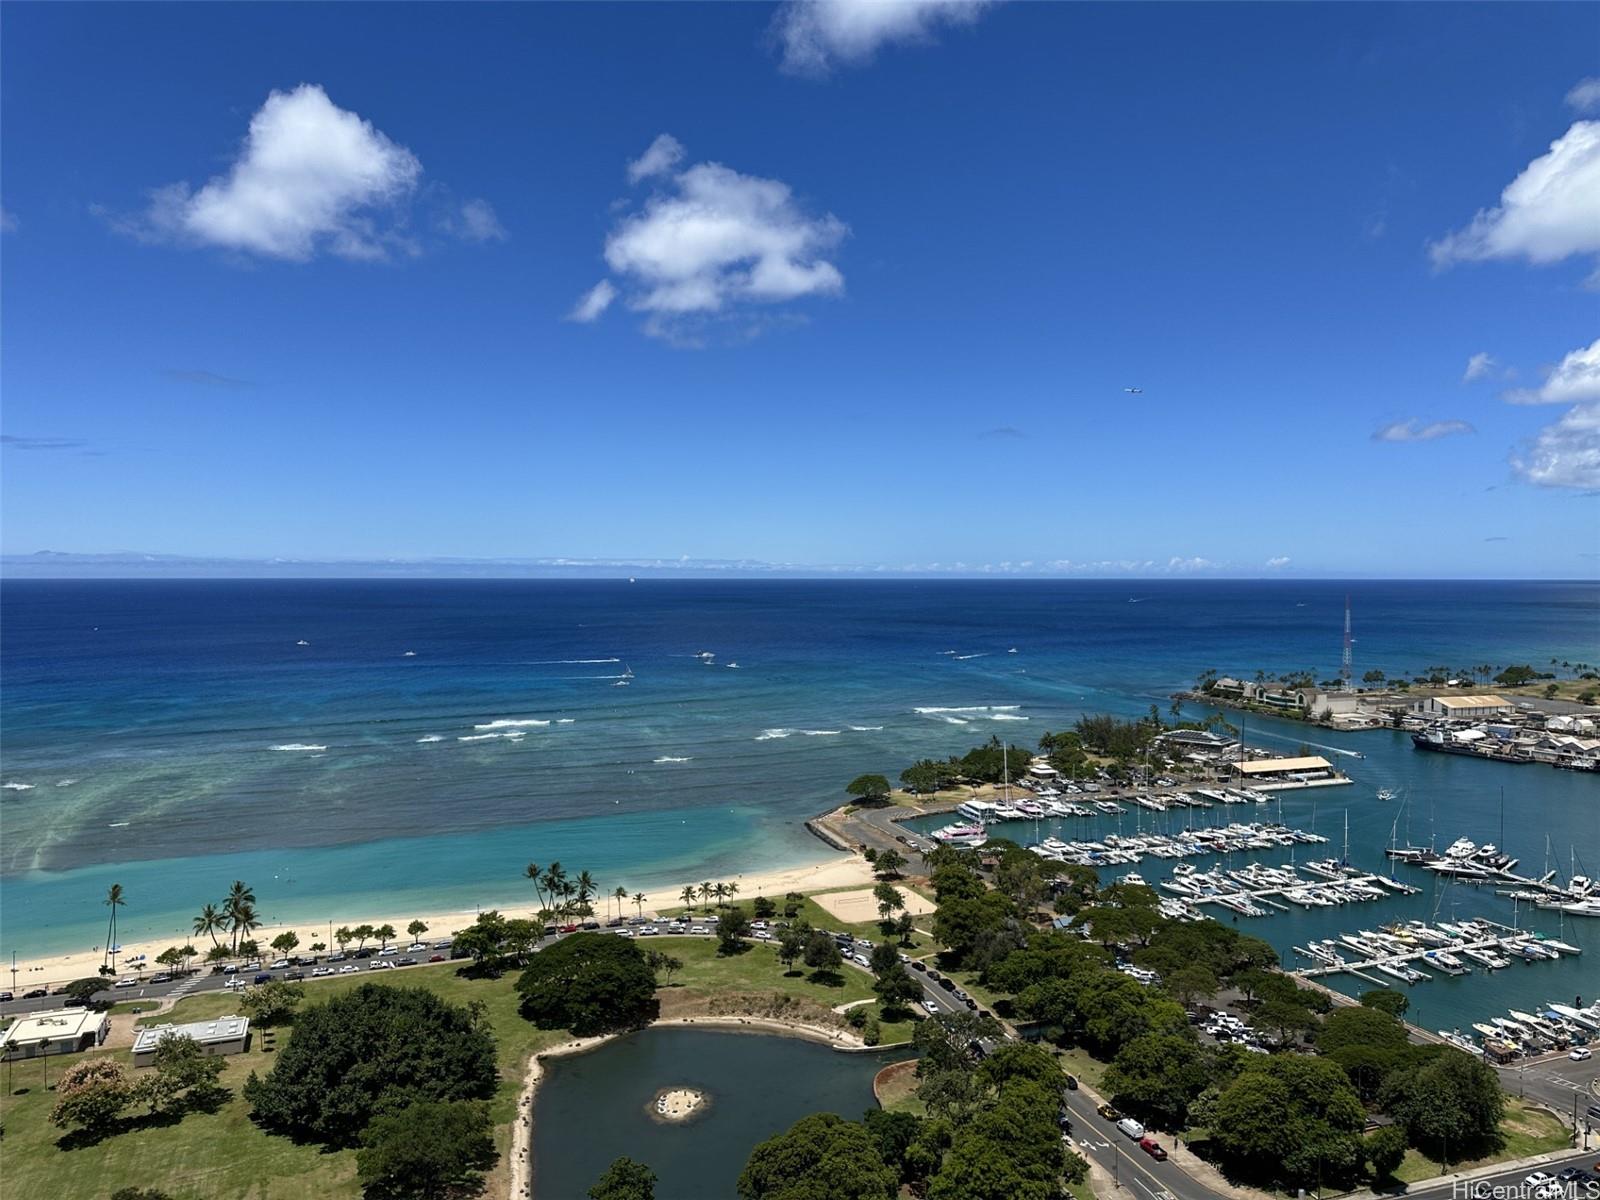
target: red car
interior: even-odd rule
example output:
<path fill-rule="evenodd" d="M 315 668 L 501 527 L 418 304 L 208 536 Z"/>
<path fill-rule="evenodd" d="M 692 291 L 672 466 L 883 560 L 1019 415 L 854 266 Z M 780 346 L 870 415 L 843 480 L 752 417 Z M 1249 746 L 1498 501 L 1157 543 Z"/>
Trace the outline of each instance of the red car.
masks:
<path fill-rule="evenodd" d="M 1140 1148 L 1157 1161 L 1167 1160 L 1169 1154 L 1153 1137 L 1144 1137 L 1139 1142 Z"/>
<path fill-rule="evenodd" d="M 435 954 L 429 957 L 428 962 L 433 963 L 437 963 L 446 961 L 445 956 L 440 954 Z"/>

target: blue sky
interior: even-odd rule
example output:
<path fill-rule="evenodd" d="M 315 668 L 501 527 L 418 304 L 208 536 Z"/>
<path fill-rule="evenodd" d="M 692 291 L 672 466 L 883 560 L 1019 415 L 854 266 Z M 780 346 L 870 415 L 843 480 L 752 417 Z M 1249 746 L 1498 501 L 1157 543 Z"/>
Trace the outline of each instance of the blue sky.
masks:
<path fill-rule="evenodd" d="M 833 0 L 805 9 L 752 5 L 6 5 L 3 17 L 3 551 L 133 551 L 232 557 L 654 557 L 1083 574 L 1147 573 L 1592 576 L 1600 549 L 1600 186 L 1600 9 L 1582 5 L 863 5 Z"/>

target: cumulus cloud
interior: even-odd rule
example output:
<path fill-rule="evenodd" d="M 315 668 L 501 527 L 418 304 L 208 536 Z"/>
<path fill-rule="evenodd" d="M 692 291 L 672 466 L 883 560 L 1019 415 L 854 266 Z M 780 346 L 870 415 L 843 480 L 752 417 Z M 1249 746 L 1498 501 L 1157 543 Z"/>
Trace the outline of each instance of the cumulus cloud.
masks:
<path fill-rule="evenodd" d="M 1188 572 L 1209 570 L 1215 568 L 1217 564 L 1203 557 L 1197 556 L 1188 557 L 1174 556 L 1167 561 L 1166 568 L 1167 572 Z"/>
<path fill-rule="evenodd" d="M 630 170 L 645 162 L 651 169 L 639 177 L 659 180 L 657 187 L 637 209 L 621 217 L 606 239 L 604 256 L 617 282 L 606 281 L 609 290 L 592 289 L 578 304 L 574 316 L 593 308 L 592 319 L 619 295 L 632 310 L 648 314 L 645 332 L 674 341 L 693 342 L 695 330 L 709 320 L 744 313 L 743 333 L 753 333 L 763 325 L 749 310 L 807 297 L 836 295 L 843 290 L 844 276 L 827 257 L 848 232 L 845 224 L 831 214 L 811 215 L 795 198 L 787 183 L 740 173 L 719 163 L 703 162 L 677 170 L 683 149 L 673 140 L 671 153 L 662 153 L 663 134 Z"/>
<path fill-rule="evenodd" d="M 1511 466 L 1521 479 L 1537 486 L 1588 491 L 1600 490 L 1600 401 L 1575 405 L 1557 421 L 1541 430 L 1530 443 L 1511 456 Z"/>
<path fill-rule="evenodd" d="M 395 248 L 414 249 L 395 206 L 413 191 L 423 170 L 417 158 L 355 113 L 337 107 L 320 86 L 304 84 L 288 92 L 274 91 L 253 117 L 244 144 L 230 169 L 195 191 L 184 181 L 155 190 L 148 210 L 135 220 L 115 222 L 119 228 L 148 240 L 169 240 L 303 262 L 324 251 L 353 260 L 385 259 Z"/>
<path fill-rule="evenodd" d="M 589 323 L 599 318 L 615 299 L 616 290 L 609 280 L 602 280 L 581 297 L 569 314 L 569 320 L 581 323 Z"/>
<path fill-rule="evenodd" d="M 828 74 L 835 65 L 852 65 L 869 61 L 880 46 L 893 42 L 927 41 L 939 25 L 971 25 L 987 5 L 983 0 L 788 0 L 774 17 L 774 33 L 781 48 L 783 68 L 794 73 L 818 76 Z"/>
<path fill-rule="evenodd" d="M 664 133 L 658 135 L 642 155 L 628 164 L 627 172 L 630 183 L 637 183 L 646 178 L 668 173 L 678 166 L 686 153 L 682 144 L 670 134 Z"/>
<path fill-rule="evenodd" d="M 1482 352 L 1471 355 L 1463 375 L 1463 382 L 1471 382 L 1495 376 L 1500 370 L 1498 362 L 1487 352 Z"/>
<path fill-rule="evenodd" d="M 1292 560 L 1287 556 L 1275 556 L 1266 560 L 1265 566 L 1270 569 L 1280 569 L 1288 565 Z"/>
<path fill-rule="evenodd" d="M 1457 434 L 1468 434 L 1476 432 L 1472 425 L 1462 420 L 1443 420 L 1424 424 L 1415 418 L 1391 423 L 1381 427 L 1372 434 L 1372 439 L 1381 442 L 1406 442 L 1429 441 Z"/>
<path fill-rule="evenodd" d="M 1506 392 L 1503 397 L 1514 404 L 1535 404 L 1574 403 L 1600 401 L 1600 338 L 1593 343 L 1571 351 L 1548 373 L 1541 387 L 1520 389 Z"/>
<path fill-rule="evenodd" d="M 1429 248 L 1435 266 L 1442 269 L 1458 262 L 1521 258 L 1535 264 L 1553 263 L 1575 255 L 1600 253 L 1600 121 L 1578 121 L 1541 156 L 1533 161 L 1504 189 L 1499 206 L 1479 211 L 1468 226 L 1432 243 Z"/>
<path fill-rule="evenodd" d="M 482 199 L 474 199 L 464 202 L 449 224 L 450 231 L 463 240 L 476 243 L 505 240 L 509 236 L 489 202 Z"/>
<path fill-rule="evenodd" d="M 1588 77 L 1573 86 L 1566 95 L 1565 101 L 1568 106 L 1579 112 L 1586 112 L 1600 110 L 1600 78 Z"/>

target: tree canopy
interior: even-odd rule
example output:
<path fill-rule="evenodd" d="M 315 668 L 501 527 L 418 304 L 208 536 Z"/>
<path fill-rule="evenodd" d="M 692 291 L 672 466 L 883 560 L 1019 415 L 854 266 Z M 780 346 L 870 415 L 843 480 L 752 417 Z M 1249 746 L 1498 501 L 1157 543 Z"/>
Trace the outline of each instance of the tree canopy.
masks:
<path fill-rule="evenodd" d="M 300 1012 L 294 1034 L 265 1078 L 252 1073 L 243 1089 L 256 1119 L 269 1128 L 341 1147 L 356 1145 L 371 1119 L 426 1101 L 485 1099 L 493 1094 L 498 1077 L 493 1039 L 478 1010 L 449 1004 L 426 989 L 392 987 L 369 983 Z"/>
<path fill-rule="evenodd" d="M 473 1184 L 481 1172 L 494 1164 L 497 1158 L 492 1136 L 492 1121 L 486 1104 L 472 1101 L 423 1101 L 375 1118 L 366 1129 L 356 1159 L 358 1177 L 365 1186 L 368 1200 L 439 1200 Z"/>
<path fill-rule="evenodd" d="M 891 793 L 891 786 L 887 778 L 881 774 L 862 774 L 846 785 L 846 793 L 868 803 L 885 801 Z"/>
<path fill-rule="evenodd" d="M 761 1143 L 753 1150 L 738 1180 L 737 1191 L 741 1200 L 894 1200 L 899 1191 L 899 1177 L 885 1162 L 871 1133 L 862 1125 L 829 1113 L 817 1113 L 802 1118 L 787 1131 Z"/>
<path fill-rule="evenodd" d="M 590 1200 L 654 1200 L 654 1189 L 657 1177 L 649 1167 L 626 1156 L 622 1156 L 613 1161 L 597 1182 L 586 1192 Z"/>
<path fill-rule="evenodd" d="M 638 946 L 630 940 L 597 933 L 578 933 L 567 937 L 536 954 L 517 982 L 523 1015 L 543 1029 L 569 1029 L 578 1036 L 588 1036 L 635 1027 L 647 1021 L 654 1011 L 655 977 Z"/>

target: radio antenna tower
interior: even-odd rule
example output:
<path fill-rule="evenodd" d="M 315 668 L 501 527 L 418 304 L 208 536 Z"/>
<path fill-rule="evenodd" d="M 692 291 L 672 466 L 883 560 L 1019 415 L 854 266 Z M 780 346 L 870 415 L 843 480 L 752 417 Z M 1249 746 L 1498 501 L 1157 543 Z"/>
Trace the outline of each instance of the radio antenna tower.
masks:
<path fill-rule="evenodd" d="M 1353 645 L 1351 621 L 1350 599 L 1348 593 L 1345 599 L 1341 678 L 1343 690 L 1349 691 L 1352 685 Z"/>

